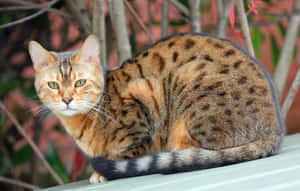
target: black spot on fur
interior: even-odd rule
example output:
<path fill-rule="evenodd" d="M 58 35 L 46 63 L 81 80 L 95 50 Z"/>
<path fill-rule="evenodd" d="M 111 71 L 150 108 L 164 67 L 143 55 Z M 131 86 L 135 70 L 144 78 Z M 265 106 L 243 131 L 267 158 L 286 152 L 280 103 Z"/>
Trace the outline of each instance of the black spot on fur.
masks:
<path fill-rule="evenodd" d="M 192 48 L 195 44 L 195 41 L 191 39 L 187 39 L 185 43 L 185 48 L 188 49 Z"/>
<path fill-rule="evenodd" d="M 216 43 L 215 42 L 214 47 L 221 49 L 225 47 L 224 46 L 218 43 Z"/>
<path fill-rule="evenodd" d="M 235 54 L 235 51 L 233 49 L 229 49 L 231 50 L 226 51 L 224 55 L 226 57 L 231 56 Z"/>
<path fill-rule="evenodd" d="M 198 65 L 197 64 L 196 70 L 200 70 L 204 68 L 206 65 L 206 63 L 202 63 Z"/>
<path fill-rule="evenodd" d="M 168 44 L 168 48 L 170 48 L 175 45 L 175 42 L 173 41 Z"/>
<path fill-rule="evenodd" d="M 189 58 L 188 62 L 190 62 L 196 59 L 197 57 L 198 56 L 193 56 Z"/>
<path fill-rule="evenodd" d="M 237 60 L 239 61 L 234 62 L 233 67 L 236 69 L 238 69 L 242 62 L 242 60 Z"/>
<path fill-rule="evenodd" d="M 122 110 L 121 112 L 122 116 L 126 116 L 128 112 L 127 110 Z"/>
<path fill-rule="evenodd" d="M 208 110 L 210 107 L 210 106 L 211 105 L 208 104 L 204 105 L 201 109 L 204 111 Z"/>
<path fill-rule="evenodd" d="M 253 94 L 255 91 L 254 87 L 250 87 L 248 91 L 250 94 Z"/>
<path fill-rule="evenodd" d="M 207 94 L 204 94 L 200 95 L 196 98 L 198 101 L 207 96 Z"/>
<path fill-rule="evenodd" d="M 216 123 L 217 121 L 215 117 L 213 116 L 209 116 L 208 119 L 211 123 Z"/>
<path fill-rule="evenodd" d="M 223 91 L 219 93 L 218 94 L 218 95 L 223 97 L 224 95 L 225 97 L 226 93 L 227 92 Z"/>
<path fill-rule="evenodd" d="M 224 112 L 226 115 L 230 116 L 232 113 L 230 109 L 225 109 Z"/>
<path fill-rule="evenodd" d="M 146 57 L 150 54 L 149 53 L 147 50 L 144 54 L 143 52 L 143 55 L 141 56 Z"/>
<path fill-rule="evenodd" d="M 213 62 L 213 59 L 208 55 L 204 55 L 204 59 L 208 61 Z"/>
<path fill-rule="evenodd" d="M 238 91 L 233 91 L 232 94 L 231 94 L 234 100 L 239 100 L 241 95 L 242 94 Z"/>
<path fill-rule="evenodd" d="M 245 84 L 247 80 L 247 77 L 246 76 L 242 76 L 239 80 L 238 78 L 238 83 L 241 84 Z"/>
<path fill-rule="evenodd" d="M 221 74 L 228 74 L 229 73 L 229 69 L 224 69 L 219 72 Z"/>
<path fill-rule="evenodd" d="M 258 110 L 260 109 L 256 108 L 252 110 L 252 113 L 256 113 L 260 111 Z"/>
<path fill-rule="evenodd" d="M 203 125 L 200 123 L 195 125 L 192 127 L 197 129 L 201 127 Z"/>
<path fill-rule="evenodd" d="M 218 106 L 222 106 L 222 107 L 226 105 L 226 103 L 222 102 L 217 103 Z"/>
<path fill-rule="evenodd" d="M 193 90 L 195 90 L 199 88 L 200 86 L 200 84 L 196 84 L 195 86 L 194 84 Z"/>
<path fill-rule="evenodd" d="M 153 58 L 154 62 L 158 62 L 159 66 L 159 72 L 162 72 L 165 66 L 165 61 L 163 57 L 158 53 L 154 53 L 153 56 Z"/>
<path fill-rule="evenodd" d="M 178 52 L 174 52 L 172 56 L 173 63 L 174 61 L 175 63 L 178 57 Z"/>
<path fill-rule="evenodd" d="M 254 99 L 250 99 L 252 100 L 248 100 L 246 103 L 247 107 L 248 106 L 254 103 Z"/>

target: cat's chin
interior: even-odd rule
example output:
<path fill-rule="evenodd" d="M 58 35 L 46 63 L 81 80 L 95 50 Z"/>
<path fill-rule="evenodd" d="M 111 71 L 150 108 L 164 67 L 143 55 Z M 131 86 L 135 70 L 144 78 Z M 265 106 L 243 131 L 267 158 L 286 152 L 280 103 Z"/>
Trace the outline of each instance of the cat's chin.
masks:
<path fill-rule="evenodd" d="M 79 114 L 81 114 L 81 112 L 77 110 L 71 109 L 66 109 L 58 112 L 61 113 L 59 114 L 66 116 L 73 116 Z"/>

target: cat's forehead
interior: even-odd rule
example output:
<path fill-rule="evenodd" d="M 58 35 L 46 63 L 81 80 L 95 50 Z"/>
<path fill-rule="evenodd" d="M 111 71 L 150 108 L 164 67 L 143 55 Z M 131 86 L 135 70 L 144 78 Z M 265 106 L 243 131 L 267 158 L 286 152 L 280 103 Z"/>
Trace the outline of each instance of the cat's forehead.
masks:
<path fill-rule="evenodd" d="M 73 51 L 69 52 L 66 52 L 56 53 L 56 55 L 58 59 L 58 63 L 57 65 L 61 76 L 63 80 L 69 79 L 72 71 L 72 68 L 71 59 L 75 52 Z"/>

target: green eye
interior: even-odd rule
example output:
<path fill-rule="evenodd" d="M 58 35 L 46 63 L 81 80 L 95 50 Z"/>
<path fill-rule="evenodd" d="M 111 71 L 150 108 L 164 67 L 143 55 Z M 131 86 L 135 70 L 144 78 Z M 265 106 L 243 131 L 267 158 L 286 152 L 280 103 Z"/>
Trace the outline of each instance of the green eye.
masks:
<path fill-rule="evenodd" d="M 86 81 L 85 79 L 79 79 L 81 80 L 77 80 L 75 83 L 75 88 L 80 87 L 84 85 L 85 85 Z"/>
<path fill-rule="evenodd" d="M 48 84 L 49 88 L 54 89 L 59 89 L 59 84 L 53 81 L 52 81 L 48 82 Z"/>

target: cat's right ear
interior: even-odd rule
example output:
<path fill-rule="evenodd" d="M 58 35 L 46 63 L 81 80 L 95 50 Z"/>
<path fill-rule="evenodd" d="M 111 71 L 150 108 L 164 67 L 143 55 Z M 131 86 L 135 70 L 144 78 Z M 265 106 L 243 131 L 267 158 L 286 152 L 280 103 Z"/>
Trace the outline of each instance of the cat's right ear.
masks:
<path fill-rule="evenodd" d="M 29 44 L 29 53 L 32 60 L 35 71 L 39 71 L 49 66 L 50 64 L 55 62 L 56 60 L 53 54 L 48 51 L 41 46 L 38 42 L 34 41 L 30 41 Z"/>

